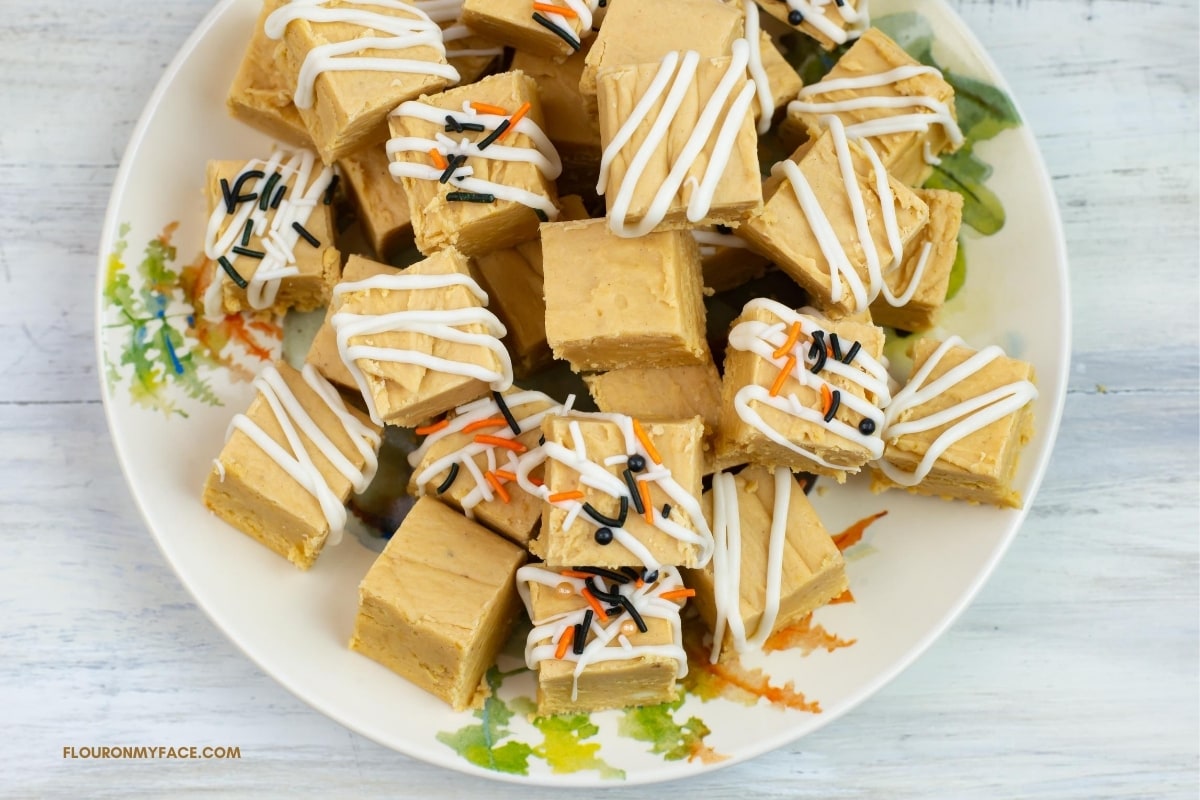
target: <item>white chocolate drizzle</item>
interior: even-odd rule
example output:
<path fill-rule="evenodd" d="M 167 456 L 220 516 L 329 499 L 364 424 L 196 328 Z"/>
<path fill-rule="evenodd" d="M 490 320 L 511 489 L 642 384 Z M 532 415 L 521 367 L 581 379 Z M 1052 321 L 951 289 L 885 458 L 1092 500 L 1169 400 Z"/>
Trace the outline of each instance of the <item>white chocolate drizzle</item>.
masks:
<path fill-rule="evenodd" d="M 276 149 L 267 161 L 252 159 L 243 166 L 238 175 L 257 170 L 264 174 L 241 189 L 256 199 L 236 202 L 231 215 L 224 197 L 210 213 L 205 236 L 205 256 L 214 262 L 223 257 L 231 265 L 237 265 L 239 255 L 231 249 L 240 244 L 247 224 L 252 225 L 252 233 L 260 238 L 264 256 L 259 262 L 245 289 L 246 302 L 257 311 L 274 306 L 282 279 L 299 275 L 295 254 L 300 235 L 293 222 L 305 227 L 335 175 L 332 167 L 323 167 L 314 175 L 314 170 L 320 163 L 312 151 Z M 203 293 L 204 314 L 208 319 L 221 319 L 223 315 L 221 294 L 224 281 L 229 279 L 222 267 L 214 265 L 213 277 Z M 261 199 L 268 185 L 274 192 L 285 191 L 285 197 L 273 208 L 272 198 Z M 239 180 L 232 181 L 233 190 L 237 188 Z M 277 187 L 272 175 L 279 175 Z"/>
<path fill-rule="evenodd" d="M 370 71 L 433 75 L 455 84 L 461 79 L 456 69 L 444 61 L 446 53 L 440 26 L 417 6 L 397 0 L 357 0 L 356 6 L 370 6 L 401 12 L 407 16 L 396 16 L 352 6 L 329 6 L 330 0 L 292 0 L 272 13 L 264 23 L 264 32 L 270 39 L 281 39 L 288 25 L 295 20 L 303 19 L 313 23 L 336 23 L 356 25 L 363 29 L 363 35 L 343 42 L 333 42 L 317 45 L 308 51 L 300 68 L 294 98 L 296 108 L 312 109 L 316 79 L 322 74 L 334 71 Z M 401 58 L 353 57 L 354 53 L 370 50 L 399 51 L 417 47 L 428 47 L 437 51 L 440 61 Z"/>
<path fill-rule="evenodd" d="M 610 230 L 621 237 L 638 237 L 649 233 L 665 218 L 688 172 L 700 156 L 715 131 L 717 135 L 701 180 L 687 179 L 694 187 L 686 208 L 686 218 L 696 224 L 708 215 L 716 190 L 731 157 L 739 130 L 756 92 L 755 84 L 745 77 L 751 48 L 744 38 L 733 42 L 731 61 L 724 75 L 694 124 L 690 135 L 674 160 L 667 175 L 657 189 L 645 214 L 636 224 L 627 225 L 626 218 L 638 184 L 650 160 L 662 145 L 681 105 L 692 87 L 701 57 L 697 51 L 671 52 L 664 57 L 650 85 L 602 153 L 597 194 L 605 195 L 611 165 L 661 97 L 666 94 L 663 104 L 646 137 L 630 161 L 608 213 Z M 722 120 L 722 113 L 730 97 L 734 98 Z"/>
<path fill-rule="evenodd" d="M 504 391 L 511 387 L 513 378 L 511 360 L 507 350 L 499 340 L 508 332 L 498 318 L 484 307 L 466 307 L 453 309 L 405 310 L 376 315 L 336 312 L 331 319 L 336 335 L 340 357 L 360 388 L 372 419 L 377 424 L 384 424 L 358 360 L 413 364 L 435 371 L 474 378 L 490 385 L 494 391 Z M 491 351 L 500 363 L 499 371 L 476 364 L 443 358 L 421 351 L 349 343 L 353 337 L 375 335 L 389 332 L 411 332 L 451 342 L 479 347 Z M 484 304 L 488 303 L 488 296 L 471 277 L 461 274 L 431 275 L 397 273 L 374 276 L 361 281 L 339 283 L 334 290 L 334 302 L 347 293 L 377 290 L 392 291 L 436 291 L 452 286 L 464 286 Z M 479 333 L 461 330 L 466 325 L 483 325 L 487 332 Z"/>
<path fill-rule="evenodd" d="M 976 352 L 963 362 L 927 384 L 930 375 L 944 356 L 956 346 L 966 346 L 961 337 L 953 336 L 942 342 L 898 393 L 886 409 L 883 439 L 889 441 L 908 434 L 917 433 L 953 423 L 931 443 L 913 473 L 905 472 L 882 458 L 875 465 L 893 482 L 902 486 L 915 486 L 926 477 L 939 457 L 949 448 L 971 434 L 1019 410 L 1038 396 L 1037 388 L 1029 381 L 1023 380 L 1004 385 L 926 416 L 897 422 L 902 414 L 929 401 L 967 379 L 1004 354 L 1002 349 L 993 345 Z"/>
<path fill-rule="evenodd" d="M 775 108 L 770 80 L 762 61 L 759 14 L 757 3 L 752 0 L 744 0 L 743 5 L 745 16 L 745 36 L 749 50 L 748 71 L 755 85 L 760 114 L 756 131 L 761 135 L 769 132 Z"/>
<path fill-rule="evenodd" d="M 715 230 L 692 229 L 691 234 L 698 245 L 701 257 L 706 258 L 717 254 L 719 248 L 748 249 L 748 243 L 743 239 L 735 234 L 725 234 Z"/>
<path fill-rule="evenodd" d="M 835 0 L 785 0 L 789 10 L 801 13 L 804 21 L 808 22 L 821 33 L 838 45 L 844 44 L 852 38 L 856 37 L 870 27 L 870 18 L 868 0 L 858 0 L 856 9 L 850 6 L 850 0 L 839 2 Z M 844 28 L 827 17 L 831 6 L 835 7 L 837 13 L 848 27 Z"/>
<path fill-rule="evenodd" d="M 260 372 L 253 384 L 272 411 L 288 443 L 286 450 L 245 414 L 237 414 L 230 423 L 226 439 L 236 430 L 244 433 L 318 502 L 329 527 L 328 542 L 333 545 L 340 543 L 347 519 L 346 508 L 314 463 L 300 434 L 308 439 L 341 475 L 349 481 L 355 493 L 364 492 L 377 470 L 377 452 L 381 442 L 380 435 L 355 417 L 346 407 L 336 389 L 310 365 L 306 363 L 301 372 L 304 381 L 335 415 L 365 463 L 363 469 L 357 469 L 309 415 L 274 365 L 269 365 Z M 218 463 L 218 473 L 224 478 L 224 467 Z"/>

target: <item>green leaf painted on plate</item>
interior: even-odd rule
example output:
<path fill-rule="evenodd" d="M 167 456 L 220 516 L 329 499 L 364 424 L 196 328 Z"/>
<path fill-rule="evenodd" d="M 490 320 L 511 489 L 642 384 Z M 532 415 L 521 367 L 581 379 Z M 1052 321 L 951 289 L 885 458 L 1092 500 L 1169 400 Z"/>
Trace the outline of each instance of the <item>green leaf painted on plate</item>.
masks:
<path fill-rule="evenodd" d="M 1021 120 L 1010 98 L 999 89 L 984 82 L 945 70 L 946 80 L 955 88 L 955 105 L 958 122 L 966 138 L 972 142 L 984 141 L 993 138 L 1004 130 L 1019 127 Z"/>
<path fill-rule="evenodd" d="M 960 239 L 955 258 L 952 266 L 947 288 L 946 301 L 953 299 L 958 293 L 965 282 L 966 274 L 966 261 L 964 248 Z"/>
<path fill-rule="evenodd" d="M 926 188 L 953 190 L 964 196 L 963 223 L 986 236 L 994 235 L 1003 227 L 1006 217 L 1002 202 L 984 183 L 992 171 L 992 167 L 975 156 L 967 143 L 958 152 L 942 155 L 942 162 L 934 167 L 931 175 L 925 184 Z"/>
<path fill-rule="evenodd" d="M 471 763 L 490 770 L 512 774 L 528 775 L 528 761 L 534 750 L 528 744 L 509 738 L 511 733 L 507 726 L 515 713 L 497 694 L 505 676 L 494 666 L 488 670 L 486 678 L 491 694 L 484 703 L 483 707 L 475 711 L 474 716 L 481 722 L 465 726 L 453 732 L 439 732 L 436 738 Z"/>
<path fill-rule="evenodd" d="M 698 759 L 706 763 L 722 760 L 724 756 L 719 755 L 706 744 L 705 739 L 711 732 L 702 720 L 692 715 L 682 722 L 676 722 L 675 715 L 685 700 L 682 694 L 675 702 L 625 709 L 618 725 L 620 735 L 651 744 L 651 753 L 662 755 L 664 759 L 670 761 Z"/>
<path fill-rule="evenodd" d="M 543 735 L 543 742 L 533 748 L 533 753 L 547 763 L 555 773 L 572 773 L 588 770 L 597 770 L 603 779 L 624 779 L 626 772 L 610 765 L 597 755 L 601 747 L 600 743 L 584 741 L 598 734 L 599 729 L 591 720 L 589 714 L 565 714 L 555 716 L 535 718 L 531 722 Z"/>

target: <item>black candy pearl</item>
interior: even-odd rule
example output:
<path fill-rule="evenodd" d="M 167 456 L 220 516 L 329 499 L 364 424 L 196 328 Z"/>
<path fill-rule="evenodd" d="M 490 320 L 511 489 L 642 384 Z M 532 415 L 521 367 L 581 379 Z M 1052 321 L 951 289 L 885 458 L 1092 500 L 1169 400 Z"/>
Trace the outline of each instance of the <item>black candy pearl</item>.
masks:
<path fill-rule="evenodd" d="M 646 468 L 646 462 L 644 457 L 639 454 L 634 454 L 629 457 L 628 462 L 628 467 L 634 472 L 640 472 Z"/>
<path fill-rule="evenodd" d="M 800 25 L 803 21 L 803 16 L 801 12 L 796 10 L 793 10 L 789 12 L 787 19 L 789 23 L 794 26 Z"/>
<path fill-rule="evenodd" d="M 869 436 L 875 432 L 876 426 L 873 420 L 865 418 L 859 422 L 858 430 L 864 435 Z"/>
<path fill-rule="evenodd" d="M 594 534 L 594 538 L 597 544 L 604 546 L 610 544 L 614 538 L 612 530 L 606 527 L 601 527 L 596 530 Z"/>

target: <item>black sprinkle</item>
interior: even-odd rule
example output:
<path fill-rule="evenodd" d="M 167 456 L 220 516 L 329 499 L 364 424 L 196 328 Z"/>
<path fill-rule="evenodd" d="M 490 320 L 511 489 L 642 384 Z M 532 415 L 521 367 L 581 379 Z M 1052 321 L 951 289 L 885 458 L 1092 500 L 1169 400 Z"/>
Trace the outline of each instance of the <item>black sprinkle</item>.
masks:
<path fill-rule="evenodd" d="M 841 395 L 839 390 L 832 390 L 830 407 L 823 417 L 824 421 L 828 423 L 833 420 L 840 405 L 840 399 Z"/>
<path fill-rule="evenodd" d="M 623 574 L 627 576 L 632 580 L 637 580 L 640 576 L 640 572 L 636 568 L 630 567 L 621 567 L 620 570 Z"/>
<path fill-rule="evenodd" d="M 478 149 L 483 150 L 489 146 L 510 127 L 510 121 L 505 119 L 486 137 L 478 143 Z"/>
<path fill-rule="evenodd" d="M 855 341 L 842 360 L 842 363 L 847 364 L 851 364 L 861 348 L 861 344 L 859 342 Z"/>
<path fill-rule="evenodd" d="M 645 513 L 645 507 L 640 496 L 636 482 L 631 469 L 628 467 L 624 470 L 623 475 L 631 496 L 636 513 L 641 514 Z"/>
<path fill-rule="evenodd" d="M 646 461 L 644 457 L 639 454 L 634 454 L 628 457 L 628 467 L 635 472 L 642 472 L 646 467 Z"/>
<path fill-rule="evenodd" d="M 876 428 L 875 422 L 869 418 L 864 418 L 859 422 L 858 427 L 859 431 L 864 435 L 869 436 L 875 432 Z"/>
<path fill-rule="evenodd" d="M 271 195 L 276 185 L 282 177 L 277 171 L 269 177 L 260 197 L 259 204 L 259 210 L 266 211 L 268 207 Z"/>
<path fill-rule="evenodd" d="M 491 203 L 495 202 L 495 198 L 493 194 L 487 193 L 480 193 L 461 191 L 453 191 L 446 194 L 446 201 L 458 201 L 478 203 Z"/>
<path fill-rule="evenodd" d="M 461 123 L 461 127 L 462 131 L 477 132 L 482 132 L 486 130 L 484 125 L 477 123 Z"/>
<path fill-rule="evenodd" d="M 229 260 L 224 256 L 218 257 L 218 263 L 233 282 L 240 288 L 244 289 L 248 286 L 248 282 L 237 271 Z"/>
<path fill-rule="evenodd" d="M 539 208 L 534 208 L 535 213 L 537 216 L 540 222 L 550 222 L 549 218 L 546 212 Z"/>
<path fill-rule="evenodd" d="M 229 182 L 224 178 L 220 178 L 220 185 L 224 202 L 227 210 L 227 214 L 232 214 L 234 210 L 234 201 Z"/>
<path fill-rule="evenodd" d="M 640 632 L 645 633 L 648 629 L 645 622 L 631 600 L 627 597 L 621 595 L 621 604 L 631 617 L 637 626 Z"/>
<path fill-rule="evenodd" d="M 596 543 L 602 546 L 606 546 L 613 541 L 613 533 L 611 529 L 607 527 L 599 527 L 594 533 L 594 539 Z"/>
<path fill-rule="evenodd" d="M 597 511 L 589 502 L 584 502 L 583 506 L 583 510 L 589 514 L 594 520 L 602 525 L 610 527 L 619 528 L 624 527 L 628 511 L 629 501 L 627 497 L 620 497 L 620 510 L 618 518 L 610 518 Z"/>
<path fill-rule="evenodd" d="M 339 182 L 340 176 L 335 173 L 325 190 L 323 197 L 323 205 L 331 205 L 335 191 Z"/>
<path fill-rule="evenodd" d="M 454 462 L 451 466 L 448 474 L 444 481 L 438 487 L 436 491 L 439 495 L 443 494 L 450 489 L 458 475 L 460 467 L 458 462 Z"/>
<path fill-rule="evenodd" d="M 497 391 L 493 391 L 493 397 L 501 413 L 509 427 L 516 436 L 522 433 L 520 426 L 508 406 L 501 393 Z M 544 444 L 544 436 L 542 442 Z"/>
<path fill-rule="evenodd" d="M 457 170 L 466 160 L 466 156 L 462 155 L 457 155 L 450 158 L 446 168 L 439 177 L 439 182 L 443 184 L 447 183 Z"/>
<path fill-rule="evenodd" d="M 815 354 L 816 360 L 810 369 L 813 374 L 818 374 L 824 367 L 827 360 L 827 352 L 822 342 L 821 347 L 817 349 Z M 810 350 L 810 355 L 813 353 Z"/>
<path fill-rule="evenodd" d="M 585 630 L 583 624 L 577 623 L 574 627 L 574 634 L 572 644 L 572 652 L 576 655 L 580 655 L 584 652 L 585 642 Z"/>
<path fill-rule="evenodd" d="M 446 131 L 461 133 L 464 129 L 461 122 L 451 115 L 447 114 L 445 118 L 446 123 L 445 128 Z"/>
<path fill-rule="evenodd" d="M 273 209 L 277 209 L 281 203 L 288 187 L 284 184 L 278 188 L 274 197 L 271 202 L 270 207 Z"/>
<path fill-rule="evenodd" d="M 242 202 L 251 196 L 241 196 L 241 190 L 244 184 L 248 181 L 265 177 L 265 173 L 260 170 L 250 170 L 238 176 L 230 192 L 232 198 L 234 203 Z M 257 199 L 257 194 L 254 194 L 252 198 Z"/>
<path fill-rule="evenodd" d="M 581 624 L 585 634 L 590 631 L 590 630 L 594 615 L 593 609 L 588 608 L 585 612 L 583 620 Z"/>
<path fill-rule="evenodd" d="M 626 584 L 632 579 L 627 575 L 617 571 L 600 567 L 579 566 L 574 568 L 574 571 L 605 578 L 620 584 Z"/>
<path fill-rule="evenodd" d="M 830 334 L 829 342 L 832 349 L 832 354 L 834 359 L 839 361 L 842 359 L 843 355 L 841 348 L 839 337 L 835 332 Z"/>
<path fill-rule="evenodd" d="M 256 201 L 259 196 L 256 192 L 244 195 L 239 195 L 234 198 L 235 204 L 238 204 Z"/>
<path fill-rule="evenodd" d="M 260 260 L 265 258 L 265 252 L 251 249 L 239 246 L 235 246 L 231 248 L 233 253 L 251 258 Z"/>
<path fill-rule="evenodd" d="M 321 242 L 312 234 L 298 221 L 294 221 L 292 224 L 292 228 L 314 248 L 318 248 L 321 246 Z"/>
<path fill-rule="evenodd" d="M 250 219 L 247 219 L 241 240 L 241 246 L 248 246 L 253 232 L 254 224 L 254 220 Z"/>
<path fill-rule="evenodd" d="M 606 602 L 615 604 L 620 602 L 621 594 L 617 591 L 609 591 L 606 585 L 603 590 L 594 578 L 590 577 L 585 580 L 585 584 L 591 593 L 596 597 Z"/>
<path fill-rule="evenodd" d="M 580 50 L 580 43 L 560 28 L 538 12 L 535 12 L 531 15 L 535 22 L 551 31 L 570 46 L 574 52 Z"/>
<path fill-rule="evenodd" d="M 818 330 L 812 334 L 813 340 L 808 353 L 808 358 L 812 360 L 816 360 L 819 352 L 823 352 L 826 348 L 824 338 L 824 331 Z"/>
<path fill-rule="evenodd" d="M 669 517 L 672 508 L 669 503 L 664 503 L 661 510 L 661 514 L 664 519 Z"/>
<path fill-rule="evenodd" d="M 803 23 L 803 16 L 801 12 L 794 10 L 788 14 L 787 21 L 794 26 L 798 26 Z"/>
<path fill-rule="evenodd" d="M 606 614 L 611 617 L 618 615 L 622 612 L 623 608 L 620 604 L 610 606 L 606 610 Z"/>

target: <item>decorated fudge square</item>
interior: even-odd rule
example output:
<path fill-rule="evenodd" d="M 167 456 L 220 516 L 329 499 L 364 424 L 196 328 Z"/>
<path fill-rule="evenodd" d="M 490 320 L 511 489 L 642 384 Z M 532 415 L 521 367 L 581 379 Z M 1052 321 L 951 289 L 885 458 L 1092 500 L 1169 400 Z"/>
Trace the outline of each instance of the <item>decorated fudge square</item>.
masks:
<path fill-rule="evenodd" d="M 890 400 L 887 372 L 880 362 L 884 341 L 883 330 L 869 323 L 847 319 L 831 321 L 814 313 L 798 313 L 774 301 L 759 299 L 748 302 L 730 334 L 723 374 L 721 422 L 717 438 L 717 467 L 721 469 L 748 463 L 828 475 L 840 482 L 882 453 L 883 406 Z"/>
<path fill-rule="evenodd" d="M 826 50 L 832 50 L 862 34 L 870 23 L 866 0 L 843 0 L 839 2 L 816 2 L 801 0 L 759 0 L 758 4 L 763 11 L 814 39 Z"/>
<path fill-rule="evenodd" d="M 566 0 L 534 6 L 525 0 L 464 0 L 462 6 L 462 21 L 466 26 L 495 41 L 513 47 L 520 51 L 556 59 L 562 61 L 580 50 L 582 41 L 592 35 L 593 15 L 599 4 L 594 0 Z M 563 8 L 564 13 L 555 13 L 541 6 L 556 6 Z"/>
<path fill-rule="evenodd" d="M 525 562 L 525 551 L 428 496 L 417 501 L 359 586 L 360 602 L 350 646 L 448 703 L 457 711 L 479 704 L 487 695 L 480 682 L 510 634 L 521 604 L 514 583 L 517 570 Z"/>
<path fill-rule="evenodd" d="M 956 122 L 953 89 L 937 69 L 921 65 L 881 31 L 872 27 L 842 56 L 832 70 L 820 81 L 799 91 L 799 99 L 789 105 L 783 135 L 794 139 L 801 130 L 814 137 L 820 135 L 823 115 L 834 114 L 841 120 L 850 136 L 866 136 L 891 175 L 905 184 L 918 187 L 930 176 L 933 162 L 939 153 L 957 148 L 962 142 L 962 134 Z"/>
<path fill-rule="evenodd" d="M 410 494 L 435 497 L 517 544 L 526 546 L 541 518 L 543 502 L 540 496 L 526 492 L 516 480 L 518 455 L 538 446 L 544 417 L 561 409 L 560 404 L 547 395 L 534 391 L 524 391 L 514 387 L 508 392 L 470 403 L 455 410 L 444 420 L 416 430 L 425 440 L 408 457 L 412 472 L 408 488 Z M 532 479 L 540 480 L 542 469 L 531 471 Z"/>
<path fill-rule="evenodd" d="M 211 317 L 251 310 L 268 310 L 279 315 L 292 308 L 306 312 L 326 305 L 340 274 L 341 256 L 335 247 L 330 199 L 333 171 L 320 163 L 312 152 L 277 150 L 265 160 L 207 162 L 206 195 L 209 218 L 205 243 L 205 256 L 213 262 L 212 277 L 202 294 L 205 313 Z"/>
<path fill-rule="evenodd" d="M 426 255 L 451 245 L 470 257 L 510 247 L 537 237 L 539 220 L 557 217 L 555 180 L 561 172 L 560 158 L 542 129 L 543 114 L 535 83 L 525 74 L 514 71 L 493 75 L 473 84 L 401 104 L 391 115 L 392 138 L 388 145 L 392 174 L 398 177 L 407 193 L 417 246 Z"/>
<path fill-rule="evenodd" d="M 886 445 L 882 460 L 874 465 L 873 488 L 879 490 L 899 485 L 916 493 L 1017 508 L 1021 506 L 1020 494 L 1011 487 L 1021 451 L 1033 435 L 1032 401 L 1037 396 L 1032 365 L 1008 357 L 995 345 L 976 352 L 956 336 L 941 342 L 928 338 L 917 341 L 913 348 L 913 375 L 887 408 L 887 426 L 882 434 Z"/>
<path fill-rule="evenodd" d="M 265 0 L 240 66 L 226 98 L 226 105 L 231 116 L 279 140 L 298 147 L 312 147 L 312 139 L 293 102 L 292 93 L 276 66 L 276 50 L 281 44 L 268 37 L 264 31 L 265 20 L 274 11 L 285 4 L 287 0 Z"/>
<path fill-rule="evenodd" d="M 598 78 L 599 124 L 603 153 L 598 189 L 605 196 L 611 230 L 623 236 L 640 236 L 655 229 L 690 228 L 705 224 L 736 224 L 763 205 L 755 125 L 751 107 L 756 90 L 745 69 L 750 54 L 746 40 L 736 40 L 730 57 L 696 59 L 696 53 L 670 53 L 659 62 L 618 67 L 601 72 Z"/>
<path fill-rule="evenodd" d="M 797 622 L 848 589 L 843 557 L 804 493 L 803 487 L 786 467 L 771 469 L 753 464 L 737 474 L 721 473 L 714 478 L 713 488 L 704 494 L 704 505 L 718 544 L 712 560 L 705 568 L 686 572 L 688 585 L 697 592 L 693 602 L 714 637 L 713 650 L 719 653 L 722 648 L 740 653 L 766 641 L 771 634 Z M 723 531 L 734 523 L 741 527 L 735 548 Z M 741 563 L 735 573 L 732 563 Z"/>
<path fill-rule="evenodd" d="M 958 236 L 962 220 L 963 196 L 954 191 L 934 189 L 919 189 L 914 191 L 929 208 L 929 222 L 905 249 L 904 260 L 895 271 L 883 273 L 887 289 L 870 305 L 871 317 L 876 324 L 911 332 L 928 330 L 936 325 L 936 316 L 945 301 L 951 274 L 958 252 Z"/>
<path fill-rule="evenodd" d="M 699 247 L 704 286 L 716 293 L 727 291 L 764 275 L 770 263 L 768 259 L 749 249 L 748 243 L 729 228 L 718 226 L 710 228 L 693 230 L 692 235 Z"/>
<path fill-rule="evenodd" d="M 343 158 L 338 164 L 340 172 L 344 178 L 363 229 L 377 257 L 385 261 L 412 242 L 412 227 L 406 194 L 400 183 L 389 173 L 389 161 L 383 144 L 370 145 Z"/>
<path fill-rule="evenodd" d="M 533 374 L 550 364 L 553 359 L 546 332 L 542 245 L 538 238 L 509 249 L 499 250 L 480 256 L 473 261 L 481 284 L 489 296 L 489 308 L 494 311 L 508 331 L 502 340 L 511 354 L 515 376 L 524 377 Z M 589 218 L 579 196 L 569 195 L 560 199 L 560 220 L 580 220 Z"/>
<path fill-rule="evenodd" d="M 624 415 L 575 413 L 570 416 L 550 416 L 543 420 L 544 446 L 522 465 L 525 470 L 544 463 L 544 486 L 527 485 L 527 490 L 541 495 L 546 502 L 539 536 L 530 549 L 550 565 L 589 565 L 609 567 L 637 567 L 664 564 L 692 566 L 706 562 L 711 552 L 711 537 L 699 505 L 702 472 L 703 424 L 699 418 L 670 422 L 641 422 Z"/>
<path fill-rule="evenodd" d="M 510 357 L 498 338 L 506 332 L 497 318 L 486 309 L 487 296 L 471 276 L 468 260 L 454 249 L 447 249 L 402 270 L 337 285 L 329 318 L 335 332 L 338 350 L 375 421 L 410 427 L 493 391 L 505 391 L 512 383 Z"/>
<path fill-rule="evenodd" d="M 538 672 L 537 712 L 539 716 L 664 703 L 676 699 L 676 679 L 686 673 L 686 654 L 682 646 L 680 608 L 692 591 L 684 587 L 678 573 L 672 566 L 641 574 L 636 581 L 628 573 L 605 570 L 557 570 L 531 564 L 518 570 L 517 583 L 533 626 L 527 638 L 526 665 Z"/>
<path fill-rule="evenodd" d="M 460 78 L 456 70 L 447 63 L 441 30 L 425 14 L 406 4 L 353 3 L 334 0 L 286 4 L 265 20 L 265 35 L 283 42 L 276 62 L 294 93 L 293 100 L 321 157 L 329 164 L 366 145 L 381 142 L 387 137 L 387 115 L 397 104 L 440 89 Z"/>
<path fill-rule="evenodd" d="M 721 377 L 709 358 L 703 365 L 650 369 L 635 367 L 586 376 L 585 381 L 592 397 L 600 411 L 623 414 L 649 421 L 660 420 L 667 421 L 700 417 L 704 427 L 704 474 L 713 472 L 713 443 L 721 412 Z"/>
<path fill-rule="evenodd" d="M 282 361 L 264 368 L 255 380 L 256 396 L 246 412 L 233 417 L 228 438 L 204 484 L 203 503 L 217 516 L 303 569 L 311 567 L 327 541 L 334 545 L 340 540 L 346 520 L 345 502 L 351 493 L 365 490 L 375 471 L 381 431 L 360 412 L 344 404 L 338 392 L 309 365 L 299 372 Z"/>
<path fill-rule="evenodd" d="M 765 190 L 766 200 L 762 209 L 736 230 L 755 250 L 772 261 L 810 293 L 813 303 L 832 315 L 843 315 L 866 310 L 873 298 L 870 291 L 875 280 L 928 221 L 928 207 L 910 188 L 891 177 L 887 181 L 891 198 L 879 195 L 874 168 L 866 152 L 855 141 L 848 141 L 837 120 L 833 119 L 834 128 L 797 150 L 791 159 L 776 164 Z M 887 214 L 896 217 L 895 237 L 890 236 L 884 221 Z M 868 240 L 864 242 L 859 232 L 864 228 Z M 853 175 L 853 183 L 847 184 L 846 175 Z"/>
<path fill-rule="evenodd" d="M 630 239 L 615 236 L 604 219 L 555 223 L 541 226 L 546 305 L 546 333 L 556 358 L 567 360 L 575 371 L 613 370 L 631 366 L 658 367 L 700 364 L 710 357 L 707 343 L 698 247 L 689 231 L 664 231 Z"/>

